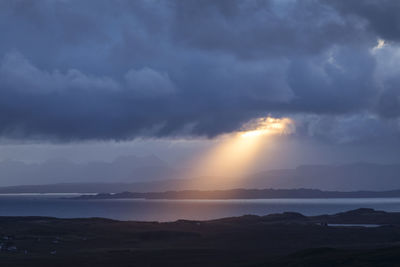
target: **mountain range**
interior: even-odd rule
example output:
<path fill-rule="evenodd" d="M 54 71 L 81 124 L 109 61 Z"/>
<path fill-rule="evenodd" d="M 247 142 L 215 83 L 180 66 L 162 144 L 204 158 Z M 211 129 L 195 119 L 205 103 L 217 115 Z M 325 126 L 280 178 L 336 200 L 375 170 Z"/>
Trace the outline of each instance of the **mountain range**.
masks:
<path fill-rule="evenodd" d="M 67 183 L 97 183 L 114 182 L 127 183 L 152 180 L 169 179 L 176 177 L 180 172 L 176 169 L 172 168 L 165 162 L 159 158 L 153 155 L 140 157 L 138 156 L 123 156 L 116 158 L 113 162 L 93 161 L 85 163 L 77 163 L 67 159 L 61 158 L 56 158 L 40 163 L 26 163 L 21 161 L 9 160 L 0 161 L 0 169 L 1 185 L 19 185 L 28 184 L 33 185 L 42 184 Z"/>
<path fill-rule="evenodd" d="M 103 192 L 107 193 L 128 191 L 137 192 L 149 192 L 175 190 L 223 190 L 237 188 L 265 188 L 288 189 L 304 188 L 337 191 L 356 191 L 360 190 L 377 191 L 400 189 L 400 164 L 393 164 L 357 163 L 337 165 L 303 165 L 293 169 L 270 170 L 238 178 L 220 177 L 198 177 L 194 178 L 184 177 L 185 169 L 175 168 L 153 155 L 144 157 L 129 156 L 117 158 L 114 162 L 101 162 L 75 163 L 67 160 L 57 159 L 38 164 L 29 164 L 17 161 L 6 161 L 0 162 L 0 176 L 4 186 L 0 188 L 0 193 L 52 193 L 61 192 L 94 193 Z"/>

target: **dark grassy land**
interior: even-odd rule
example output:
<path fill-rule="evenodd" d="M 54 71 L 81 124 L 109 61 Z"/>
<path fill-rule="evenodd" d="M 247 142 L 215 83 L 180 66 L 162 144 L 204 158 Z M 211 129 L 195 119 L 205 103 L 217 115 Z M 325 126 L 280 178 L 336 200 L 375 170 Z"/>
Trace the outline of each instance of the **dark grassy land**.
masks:
<path fill-rule="evenodd" d="M 147 222 L 124 222 L 97 218 L 87 219 L 61 219 L 42 217 L 0 217 L 0 236 L 3 249 L 0 253 L 1 266 L 400 266 L 400 214 L 380 212 L 367 209 L 362 209 L 357 211 L 329 216 L 306 217 L 296 213 L 288 213 L 265 216 L 246 216 L 208 221 L 179 221 L 167 223 Z M 322 223 L 377 223 L 386 225 L 379 227 L 334 227 L 319 225 Z"/>

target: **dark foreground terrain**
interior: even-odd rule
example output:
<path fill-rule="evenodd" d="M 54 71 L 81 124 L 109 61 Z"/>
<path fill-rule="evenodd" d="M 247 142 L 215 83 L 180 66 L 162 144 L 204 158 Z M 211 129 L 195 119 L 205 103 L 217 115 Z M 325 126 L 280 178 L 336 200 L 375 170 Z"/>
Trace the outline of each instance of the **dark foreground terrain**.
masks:
<path fill-rule="evenodd" d="M 264 216 L 246 216 L 208 221 L 189 221 L 181 220 L 169 223 L 120 221 L 96 218 L 86 219 L 62 219 L 43 217 L 0 217 L 0 266 L 221 266 L 400 266 L 400 213 L 389 213 L 367 209 L 361 209 L 333 215 L 307 217 L 297 213 L 287 213 Z M 337 224 L 364 224 L 372 227 L 358 226 L 337 226 Z"/>

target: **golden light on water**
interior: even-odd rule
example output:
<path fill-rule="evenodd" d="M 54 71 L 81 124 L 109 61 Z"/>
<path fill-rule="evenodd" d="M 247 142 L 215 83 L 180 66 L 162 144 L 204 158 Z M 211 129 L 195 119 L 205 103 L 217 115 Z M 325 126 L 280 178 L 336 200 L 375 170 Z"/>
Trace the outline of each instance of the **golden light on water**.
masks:
<path fill-rule="evenodd" d="M 240 131 L 234 133 L 221 136 L 214 142 L 217 144 L 204 154 L 199 161 L 194 162 L 194 166 L 189 175 L 191 177 L 204 177 L 201 179 L 197 179 L 197 183 L 192 187 L 201 188 L 216 188 L 237 183 L 239 179 L 246 175 L 257 156 L 264 149 L 268 149 L 268 142 L 271 142 L 273 136 L 290 134 L 294 132 L 294 124 L 292 120 L 288 118 L 278 118 L 266 117 L 253 120 L 245 124 Z"/>

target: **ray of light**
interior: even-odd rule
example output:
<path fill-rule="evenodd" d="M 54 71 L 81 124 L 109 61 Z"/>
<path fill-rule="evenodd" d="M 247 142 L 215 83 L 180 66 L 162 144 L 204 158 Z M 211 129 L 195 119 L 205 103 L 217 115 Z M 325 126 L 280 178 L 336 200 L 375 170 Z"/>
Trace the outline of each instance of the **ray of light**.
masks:
<path fill-rule="evenodd" d="M 255 158 L 275 135 L 288 134 L 294 131 L 293 121 L 288 118 L 275 118 L 267 117 L 251 121 L 243 126 L 243 128 L 238 132 L 222 136 L 216 141 L 216 145 L 209 151 L 193 164 L 194 166 L 188 176 L 193 177 L 198 177 L 192 187 L 209 189 L 224 188 L 231 186 L 235 186 L 242 177 L 245 176 L 251 167 Z"/>

